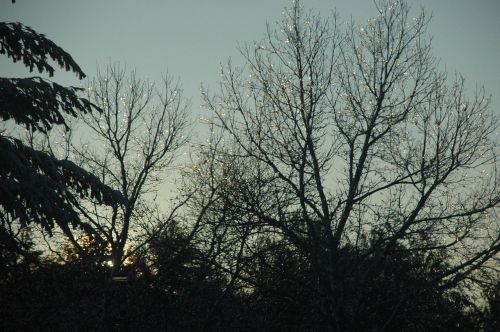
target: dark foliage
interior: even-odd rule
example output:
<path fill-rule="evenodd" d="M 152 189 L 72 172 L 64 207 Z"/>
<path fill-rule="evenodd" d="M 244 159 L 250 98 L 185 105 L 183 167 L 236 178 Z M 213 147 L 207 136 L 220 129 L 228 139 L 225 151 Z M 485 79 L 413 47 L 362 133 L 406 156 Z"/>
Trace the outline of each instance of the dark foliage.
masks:
<path fill-rule="evenodd" d="M 103 271 L 97 270 L 87 261 L 62 266 L 52 262 L 46 264 L 40 263 L 39 253 L 34 250 L 34 243 L 29 235 L 28 225 L 35 223 L 41 226 L 50 234 L 56 224 L 66 233 L 71 226 L 90 230 L 80 220 L 73 207 L 78 196 L 86 196 L 97 202 L 111 205 L 124 200 L 119 193 L 101 183 L 95 176 L 68 160 L 58 160 L 48 153 L 36 150 L 26 145 L 20 140 L 0 132 L 0 254 L 0 305 L 3 309 L 1 330 L 42 330 L 60 331 L 74 328 L 92 330 L 95 323 L 87 319 L 101 313 L 99 301 L 105 279 Z M 20 125 L 27 130 L 47 133 L 54 125 L 66 126 L 64 115 L 76 116 L 80 113 L 100 111 L 87 100 L 79 97 L 77 88 L 63 86 L 38 77 L 26 78 L 0 78 L 0 115 L 3 121 L 13 120 L 12 126 Z M 80 79 L 85 75 L 69 54 L 42 35 L 19 23 L 2 23 L 0 25 L 0 54 L 5 54 L 15 62 L 22 61 L 32 71 L 36 68 L 40 73 L 47 72 L 51 77 L 55 70 L 48 62 L 49 57 L 63 68 L 75 72 Z M 77 311 L 83 315 L 74 315 Z"/>
<path fill-rule="evenodd" d="M 3 309 L 3 317 L 0 329 L 7 331 L 19 330 L 26 331 L 67 331 L 71 330 L 84 331 L 96 330 L 97 321 L 102 313 L 103 295 L 105 288 L 105 278 L 103 274 L 89 267 L 76 264 L 69 264 L 62 266 L 55 264 L 50 264 L 26 274 L 16 280 L 15 284 L 1 284 L 1 305 Z"/>
<path fill-rule="evenodd" d="M 44 152 L 34 150 L 17 139 L 0 134 L 0 198 L 1 213 L 15 220 L 23 227 L 32 222 L 39 224 L 49 233 L 56 223 L 64 230 L 70 226 L 82 225 L 72 206 L 77 196 L 88 196 L 98 202 L 111 205 L 124 199 L 119 193 L 104 185 L 93 175 L 68 160 L 58 160 Z M 80 114 L 99 110 L 87 100 L 79 97 L 77 88 L 65 87 L 38 77 L 17 79 L 13 78 L 0 78 L 0 114 L 3 120 L 13 120 L 15 124 L 24 126 L 27 130 L 47 132 L 55 125 L 65 125 L 64 114 L 75 116 Z M 11 23 L 1 22 L 0 27 L 0 54 L 5 54 L 14 61 L 21 60 L 32 71 L 35 67 L 40 73 L 47 72 L 53 76 L 54 69 L 48 62 L 49 57 L 64 69 L 74 71 L 80 79 L 85 75 L 69 54 L 49 40 L 32 29 L 19 23 Z"/>
<path fill-rule="evenodd" d="M 426 219 L 428 228 L 417 228 L 415 237 L 397 237 L 409 232 L 431 191 L 423 197 L 416 209 L 398 231 L 391 229 L 389 223 L 359 233 L 355 244 L 341 240 L 359 188 L 352 186 L 341 222 L 332 230 L 327 198 L 323 193 L 319 166 L 327 164 L 312 160 L 316 172 L 302 172 L 301 176 L 313 174 L 317 179 L 314 185 L 319 194 L 308 196 L 305 189 L 298 190 L 303 208 L 302 213 L 285 214 L 293 205 L 277 208 L 280 215 L 277 219 L 263 212 L 273 210 L 267 204 L 286 204 L 294 195 L 279 191 L 285 187 L 276 186 L 277 180 L 244 183 L 253 170 L 260 173 L 261 169 L 245 167 L 241 171 L 219 177 L 212 173 L 209 183 L 222 192 L 221 217 L 209 210 L 218 203 L 213 192 L 200 198 L 209 200 L 199 213 L 195 230 L 185 231 L 172 219 L 156 231 L 115 266 L 112 244 L 102 239 L 116 231 L 115 218 L 104 236 L 88 236 L 78 241 L 69 237 L 71 226 L 93 231 L 79 217 L 74 208 L 80 197 L 87 197 L 91 203 L 112 205 L 124 202 L 123 195 L 100 182 L 97 177 L 68 160 L 58 160 L 49 154 L 29 147 L 21 141 L 0 133 L 0 331 L 327 331 L 497 331 L 500 323 L 500 283 L 486 290 L 485 311 L 471 304 L 463 282 L 458 284 L 468 276 L 453 267 L 455 257 L 447 245 L 437 245 L 429 239 L 432 226 L 442 219 L 455 219 L 454 214 Z M 38 77 L 21 79 L 0 78 L 0 114 L 4 121 L 10 120 L 30 131 L 48 132 L 55 125 L 66 126 L 65 117 L 100 110 L 89 101 L 79 97 L 77 88 L 68 88 Z M 15 61 L 22 61 L 29 69 L 54 74 L 49 59 L 83 79 L 84 74 L 68 53 L 41 35 L 19 23 L 0 23 L 0 52 Z M 57 225 L 71 241 L 54 256 L 40 259 L 29 227 L 32 223 L 42 226 L 48 234 Z M 497 253 L 498 247 L 492 247 L 471 257 L 469 273 Z M 308 157 L 322 141 L 309 138 L 300 163 L 303 171 Z M 320 216 L 325 209 L 323 221 L 307 216 L 317 200 L 324 200 L 324 205 L 315 209 Z M 422 175 L 413 185 L 426 182 L 429 166 L 423 166 L 410 176 Z M 398 209 L 383 211 L 374 204 L 381 220 L 393 219 Z M 465 213 L 475 214 L 497 206 L 497 195 L 493 201 Z M 296 150 L 285 136 L 284 149 L 293 162 Z M 203 225 L 206 215 L 214 232 L 195 234 Z M 467 219 L 464 230 L 466 237 L 475 220 Z M 258 151 L 267 148 L 268 138 L 259 140 Z M 281 166 L 286 160 L 281 152 L 276 154 L 277 165 Z M 394 118 L 386 117 L 379 122 L 394 125 Z M 359 169 L 356 182 L 361 181 L 362 161 L 358 161 Z M 388 186 L 406 183 L 406 175 Z M 306 127 L 311 134 L 325 127 Z M 284 172 L 279 180 L 293 184 Z M 260 191 L 259 182 L 273 189 Z M 349 146 L 353 156 L 358 150 L 353 143 Z M 259 158 L 269 161 L 269 154 L 263 153 Z M 127 250 L 123 240 L 120 256 Z M 226 182 L 214 185 L 215 177 Z M 354 133 L 353 142 L 364 134 Z M 229 165 L 229 157 L 224 154 L 225 166 Z M 223 225 L 214 224 L 213 220 L 223 220 Z M 257 131 L 259 138 L 265 126 Z M 318 75 L 325 72 L 320 65 Z M 379 96 L 379 107 L 384 96 Z M 268 174 L 277 174 L 277 168 Z M 436 169 L 439 176 L 439 160 Z"/>
<path fill-rule="evenodd" d="M 63 263 L 48 262 L 41 267 L 30 267 L 26 264 L 15 277 L 0 283 L 0 306 L 6 309 L 1 313 L 4 319 L 0 320 L 0 330 L 47 331 L 99 331 L 219 331 L 254 330 L 244 324 L 243 317 L 244 303 L 242 297 L 236 296 L 225 288 L 224 279 L 213 270 L 206 268 L 199 260 L 199 256 L 193 248 L 186 247 L 183 239 L 163 237 L 154 242 L 147 254 L 155 256 L 154 262 L 148 263 L 146 257 L 138 257 L 122 269 L 119 276 L 125 276 L 126 281 L 115 281 L 109 278 L 111 267 L 107 266 L 99 252 L 104 251 L 96 240 L 88 242 L 88 246 L 94 246 L 95 252 L 95 261 L 83 259 L 69 247 L 63 253 L 67 261 Z M 251 320 L 245 317 L 249 326 Z"/>
<path fill-rule="evenodd" d="M 267 255 L 259 257 L 251 267 L 251 274 L 255 276 L 255 285 L 247 300 L 248 304 L 255 316 L 254 327 L 259 330 L 280 331 L 319 331 L 324 324 L 324 319 L 319 304 L 320 297 L 318 293 L 319 289 L 318 280 L 304 256 L 290 248 L 277 246 Z"/>
<path fill-rule="evenodd" d="M 497 331 L 500 326 L 500 280 L 495 285 L 488 290 L 487 295 L 487 301 L 488 305 L 481 320 L 483 325 L 484 331 L 489 332 Z"/>
<path fill-rule="evenodd" d="M 4 211 L 20 221 L 23 226 L 31 222 L 40 223 L 49 233 L 55 223 L 63 229 L 71 223 L 75 225 L 79 224 L 79 217 L 72 207 L 74 193 L 83 196 L 89 196 L 102 203 L 109 204 L 120 200 L 121 196 L 116 192 L 105 186 L 92 174 L 77 166 L 69 160 L 58 160 L 44 152 L 34 150 L 16 139 L 0 136 L 0 153 L 3 157 L 0 163 L 0 202 L 3 207 Z"/>
<path fill-rule="evenodd" d="M 150 258 L 138 257 L 124 268 L 122 275 L 127 275 L 127 281 L 119 282 L 109 280 L 110 269 L 97 256 L 98 265 L 71 254 L 65 264 L 50 263 L 38 268 L 25 266 L 14 280 L 0 282 L 0 305 L 4 308 L 0 329 L 9 330 L 65 331 L 69 330 L 162 331 L 324 331 L 327 327 L 327 319 L 321 311 L 322 297 L 317 277 L 303 255 L 285 246 L 257 259 L 250 268 L 254 277 L 254 285 L 239 291 L 229 286 L 222 275 L 199 259 L 201 254 L 185 244 L 182 239 L 162 236 L 146 251 Z M 346 249 L 341 256 L 345 265 L 338 268 L 346 273 L 341 277 L 334 272 L 335 283 L 341 284 L 342 291 L 335 295 L 344 303 L 338 324 L 341 331 L 482 331 L 493 331 L 496 323 L 496 297 L 491 297 L 491 310 L 484 314 L 465 310 L 470 308 L 463 294 L 443 292 L 428 285 L 427 279 L 431 275 L 422 271 L 422 258 L 393 255 L 380 260 L 374 265 L 375 258 L 366 259 L 366 270 L 346 272 L 358 256 Z"/>
<path fill-rule="evenodd" d="M 29 228 L 25 228 L 17 234 L 16 238 L 12 237 L 4 226 L 0 227 L 0 285 L 6 285 L 10 284 L 15 285 L 17 281 L 21 279 L 25 275 L 29 274 L 38 263 L 41 252 L 36 251 L 34 247 L 34 242 Z"/>
<path fill-rule="evenodd" d="M 243 312 L 245 308 L 241 297 L 237 295 L 234 289 L 228 288 L 226 277 L 211 267 L 209 262 L 204 257 L 204 253 L 195 248 L 186 240 L 186 236 L 177 231 L 172 234 L 171 230 L 153 241 L 147 253 L 149 257 L 148 272 L 144 277 L 148 280 L 153 292 L 162 296 L 162 310 L 166 329 L 170 331 L 223 331 L 240 330 L 243 326 Z"/>
<path fill-rule="evenodd" d="M 54 73 L 54 69 L 47 61 L 49 57 L 56 62 L 61 67 L 68 71 L 72 71 L 81 79 L 86 76 L 70 55 L 42 34 L 38 33 L 31 28 L 17 22 L 2 22 L 0 25 L 0 54 L 5 54 L 15 62 L 22 60 L 25 66 L 32 71 L 36 68 L 40 72 L 48 72 L 51 77 Z"/>
<path fill-rule="evenodd" d="M 66 125 L 62 112 L 73 116 L 77 116 L 78 112 L 83 113 L 90 112 L 94 106 L 87 100 L 77 96 L 79 89 L 74 87 L 64 87 L 56 83 L 45 80 L 39 77 L 31 78 L 0 78 L 0 102 L 3 106 L 0 111 L 3 121 L 12 119 L 16 122 L 23 125 L 31 130 L 37 130 L 45 132 L 51 129 L 53 124 L 62 125 Z"/>
<path fill-rule="evenodd" d="M 423 258 L 413 255 L 394 254 L 383 257 L 372 256 L 365 258 L 363 264 L 359 264 L 360 255 L 349 249 L 344 249 L 342 253 L 337 267 L 330 276 L 332 284 L 338 286 L 334 289 L 333 300 L 341 305 L 336 323 L 339 330 L 348 331 L 477 331 L 477 323 L 474 316 L 465 311 L 470 308 L 466 296 L 457 292 L 444 292 L 432 286 L 429 281 L 436 271 L 426 271 L 426 267 L 439 265 L 439 256 L 426 262 Z M 322 331 L 328 329 L 328 318 L 322 310 L 324 299 L 316 272 L 304 256 L 290 248 L 283 247 L 258 260 L 252 272 L 255 278 L 256 284 L 254 291 L 249 295 L 252 311 L 257 313 L 257 327 L 262 330 L 283 331 Z M 361 265 L 363 269 L 351 269 Z"/>

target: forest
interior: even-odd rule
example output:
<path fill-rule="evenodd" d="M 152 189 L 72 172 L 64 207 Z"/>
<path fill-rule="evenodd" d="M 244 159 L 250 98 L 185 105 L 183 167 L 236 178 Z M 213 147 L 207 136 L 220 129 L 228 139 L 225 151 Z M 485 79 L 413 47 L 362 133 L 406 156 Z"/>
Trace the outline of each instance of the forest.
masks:
<path fill-rule="evenodd" d="M 71 55 L 40 32 L 18 22 L 0 22 L 0 54 L 42 76 L 0 79 L 0 331 L 498 331 L 500 324 L 500 192 L 498 119 L 485 89 L 471 89 L 460 74 L 449 75 L 433 53 L 428 27 L 431 19 L 425 9 L 412 8 L 407 1 L 376 0 L 373 17 L 365 23 L 340 23 L 336 15 L 320 15 L 296 1 L 284 11 L 282 22 L 268 25 L 265 39 L 239 46 L 240 59 L 229 60 L 221 67 L 218 87 L 201 90 L 205 118 L 194 124 L 189 98 L 183 92 L 181 81 L 165 73 L 161 82 L 152 82 L 114 61 L 99 68 L 95 77 L 88 78 Z M 82 87 L 62 86 L 51 79 L 56 70 L 72 72 L 82 81 Z M 203 139 L 193 139 L 193 130 L 203 132 Z"/>

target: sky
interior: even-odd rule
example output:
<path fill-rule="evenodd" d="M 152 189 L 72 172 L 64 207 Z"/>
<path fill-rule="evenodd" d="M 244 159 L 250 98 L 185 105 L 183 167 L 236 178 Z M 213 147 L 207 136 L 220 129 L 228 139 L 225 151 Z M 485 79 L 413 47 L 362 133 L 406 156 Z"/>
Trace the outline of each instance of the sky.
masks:
<path fill-rule="evenodd" d="M 207 116 L 201 108 L 200 84 L 215 90 L 219 76 L 220 67 L 230 56 L 235 64 L 243 62 L 237 51 L 237 44 L 257 42 L 264 37 L 267 23 L 272 25 L 281 19 L 284 6 L 291 6 L 292 0 L 101 0 L 47 0 L 39 1 L 17 0 L 14 5 L 8 0 L 1 0 L 0 5 L 0 21 L 19 21 L 44 34 L 72 55 L 88 77 L 95 76 L 97 64 L 102 67 L 111 62 L 118 62 L 130 69 L 136 68 L 138 77 L 159 81 L 166 71 L 174 77 L 178 77 L 184 88 L 184 95 L 191 100 L 191 115 L 196 134 L 201 126 L 196 120 Z M 487 93 L 492 95 L 491 109 L 500 116 L 500 0 L 407 0 L 417 9 L 422 5 L 433 17 L 428 31 L 433 40 L 433 54 L 440 59 L 441 66 L 452 74 L 461 73 L 466 79 L 466 85 L 471 93 L 478 87 L 484 86 Z M 375 14 L 373 0 L 302 0 L 303 6 L 326 16 L 336 9 L 342 22 L 352 18 L 361 24 Z M 21 63 L 14 64 L 4 56 L 0 58 L 0 77 L 18 77 L 31 75 Z M 86 82 L 79 81 L 73 74 L 59 70 L 52 79 L 60 84 L 82 86 Z M 165 183 L 165 189 L 161 190 L 165 195 L 167 188 L 171 193 L 171 186 Z M 201 139 L 193 136 L 193 142 Z"/>
<path fill-rule="evenodd" d="M 147 0 L 143 1 L 131 0 L 47 0 L 39 1 L 17 0 L 14 5 L 10 1 L 4 0 L 0 2 L 0 21 L 20 21 L 44 34 L 70 53 L 90 78 L 95 74 L 97 63 L 102 67 L 112 60 L 136 69 L 140 77 L 159 80 L 164 72 L 180 78 L 186 96 L 192 100 L 193 113 L 199 112 L 201 102 L 200 85 L 216 87 L 220 65 L 230 57 L 236 63 L 241 62 L 237 49 L 238 43 L 258 41 L 264 36 L 267 22 L 273 24 L 281 19 L 283 8 L 291 4 L 291 0 Z M 434 17 L 428 30 L 433 37 L 434 53 L 450 73 L 459 72 L 465 76 L 469 89 L 472 93 L 476 86 L 484 86 L 488 94 L 493 96 L 492 109 L 500 115 L 500 0 L 409 0 L 413 7 L 423 6 Z M 374 14 L 373 0 L 302 0 L 303 6 L 327 15 L 336 8 L 342 21 L 351 18 L 361 23 Z M 21 64 L 13 64 L 5 57 L 0 57 L 0 76 L 13 77 L 30 75 Z M 63 84 L 82 85 L 72 74 L 59 71 L 53 79 Z"/>

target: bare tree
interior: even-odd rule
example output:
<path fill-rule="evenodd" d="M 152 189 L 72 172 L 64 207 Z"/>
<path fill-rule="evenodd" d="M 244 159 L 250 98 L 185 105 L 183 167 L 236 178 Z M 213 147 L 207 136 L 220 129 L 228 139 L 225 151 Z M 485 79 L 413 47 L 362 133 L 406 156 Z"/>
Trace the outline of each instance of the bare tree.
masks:
<path fill-rule="evenodd" d="M 153 200 L 168 171 L 173 172 L 173 163 L 177 153 L 187 140 L 185 135 L 188 125 L 188 105 L 183 97 L 181 88 L 171 77 L 165 76 L 161 87 L 136 77 L 135 70 L 127 74 L 125 68 L 115 65 L 108 65 L 103 72 L 98 70 L 97 76 L 89 82 L 88 98 L 104 111 L 100 114 L 90 115 L 82 119 L 84 125 L 79 129 L 80 140 L 75 133 L 68 146 L 72 156 L 105 183 L 121 192 L 127 201 L 114 209 L 104 209 L 90 201 L 82 200 L 77 207 L 82 217 L 90 226 L 93 232 L 108 244 L 114 271 L 118 270 L 125 259 L 149 241 L 175 214 L 182 202 L 171 207 L 170 211 L 158 209 Z M 133 243 L 126 249 L 133 235 L 142 236 L 140 241 Z"/>
<path fill-rule="evenodd" d="M 269 28 L 263 43 L 242 47 L 245 66 L 238 68 L 229 63 L 223 68 L 219 92 L 214 95 L 204 92 L 205 105 L 214 115 L 211 125 L 221 131 L 218 143 L 206 146 L 204 152 L 219 163 L 216 185 L 210 184 L 210 190 L 221 193 L 224 203 L 218 207 L 219 215 L 230 208 L 239 210 L 243 218 L 223 221 L 234 226 L 252 225 L 253 240 L 263 234 L 279 238 L 299 249 L 307 256 L 317 276 L 324 301 L 321 306 L 332 330 L 338 330 L 344 305 L 340 280 L 369 259 L 373 265 L 395 251 L 417 252 L 425 257 L 439 254 L 443 257 L 445 267 L 432 275 L 432 284 L 441 289 L 449 289 L 474 278 L 487 267 L 498 273 L 498 266 L 492 265 L 500 249 L 500 232 L 496 213 L 500 199 L 496 154 L 498 150 L 497 122 L 489 110 L 489 100 L 482 89 L 469 97 L 462 77 L 450 78 L 438 69 L 438 63 L 431 53 L 431 44 L 425 33 L 429 19 L 423 10 L 412 19 L 410 7 L 403 1 L 375 1 L 377 15 L 365 25 L 350 24 L 342 32 L 335 19 L 325 20 L 305 12 L 297 2 L 285 14 L 284 20 L 276 30 Z M 358 255 L 357 264 L 340 269 L 340 254 L 344 248 L 353 248 Z M 252 246 L 251 238 L 245 235 L 248 251 Z M 228 144 L 219 144 L 223 138 Z"/>

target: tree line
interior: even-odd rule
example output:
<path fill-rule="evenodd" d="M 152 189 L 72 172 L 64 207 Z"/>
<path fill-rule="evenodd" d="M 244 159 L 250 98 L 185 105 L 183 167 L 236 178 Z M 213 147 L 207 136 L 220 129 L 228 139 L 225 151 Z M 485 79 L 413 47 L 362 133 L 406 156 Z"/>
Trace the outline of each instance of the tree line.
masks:
<path fill-rule="evenodd" d="M 3 330 L 284 331 L 494 331 L 500 324 L 499 252 L 500 248 L 498 150 L 498 123 L 484 89 L 468 92 L 463 76 L 445 73 L 433 54 L 427 30 L 430 19 L 424 9 L 415 12 L 406 2 L 376 0 L 374 17 L 363 24 L 340 24 L 335 15 L 324 18 L 294 2 L 275 26 L 268 25 L 264 40 L 240 47 L 242 66 L 229 61 L 221 68 L 221 79 L 215 91 L 202 89 L 206 138 L 190 137 L 190 107 L 179 82 L 166 73 L 160 84 L 142 79 L 134 72 L 112 62 L 87 81 L 85 88 L 65 87 L 43 77 L 0 78 L 0 111 L 4 125 L 0 133 L 0 302 Z M 31 71 L 53 75 L 53 63 L 82 79 L 86 76 L 71 56 L 45 36 L 20 23 L 1 22 L 0 27 L 0 54 L 21 62 Z M 178 196 L 167 201 L 158 197 L 161 185 L 175 177 Z M 190 159 L 179 162 L 188 148 Z"/>

